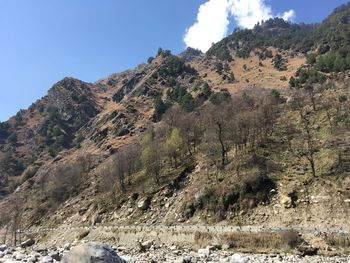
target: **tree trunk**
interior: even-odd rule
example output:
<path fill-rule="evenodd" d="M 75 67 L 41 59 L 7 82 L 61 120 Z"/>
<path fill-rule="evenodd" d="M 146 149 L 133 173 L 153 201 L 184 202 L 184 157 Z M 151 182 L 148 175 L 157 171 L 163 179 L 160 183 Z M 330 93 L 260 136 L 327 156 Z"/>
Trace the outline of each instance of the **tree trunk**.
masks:
<path fill-rule="evenodd" d="M 222 137 L 222 127 L 220 123 L 219 122 L 217 123 L 219 131 L 218 137 L 221 147 L 221 165 L 223 166 L 225 165 L 226 157 L 226 149 L 224 145 L 224 143 Z"/>
<path fill-rule="evenodd" d="M 308 159 L 309 161 L 312 174 L 312 175 L 315 179 L 316 175 L 315 166 L 314 160 L 312 156 L 309 156 Z"/>
<path fill-rule="evenodd" d="M 330 113 L 327 109 L 326 112 L 327 117 L 330 127 L 331 134 L 333 134 L 333 126 L 331 118 Z"/>

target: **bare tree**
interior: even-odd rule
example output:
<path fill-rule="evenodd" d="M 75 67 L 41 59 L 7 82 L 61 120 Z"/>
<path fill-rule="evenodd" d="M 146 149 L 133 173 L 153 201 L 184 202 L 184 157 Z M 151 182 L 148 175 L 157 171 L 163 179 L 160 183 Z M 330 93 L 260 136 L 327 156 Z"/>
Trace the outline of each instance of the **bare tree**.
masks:
<path fill-rule="evenodd" d="M 154 179 L 156 184 L 159 185 L 160 183 L 161 160 L 161 148 L 157 142 L 155 138 L 155 134 L 153 130 L 150 130 L 144 137 L 142 143 L 142 147 L 141 158 L 143 166 L 145 169 L 146 174 L 153 176 Z"/>
<path fill-rule="evenodd" d="M 294 141 L 295 141 L 296 153 L 301 157 L 305 157 L 308 161 L 310 166 L 311 172 L 313 177 L 316 177 L 315 159 L 315 155 L 318 150 L 318 143 L 313 132 L 311 113 L 308 110 L 301 106 L 299 110 L 300 132 L 297 136 Z"/>
<path fill-rule="evenodd" d="M 230 148 L 230 122 L 231 118 L 228 105 L 223 105 L 223 104 L 219 106 L 215 105 L 211 105 L 206 109 L 205 113 L 205 117 L 207 124 L 207 128 L 204 134 L 204 140 L 205 146 L 204 148 L 208 156 L 210 156 L 217 165 L 217 166 L 224 167 L 227 162 L 227 154 Z M 216 160 L 219 159 L 219 162 Z"/>
<path fill-rule="evenodd" d="M 140 170 L 141 166 L 140 157 L 140 153 L 141 149 L 139 144 L 131 144 L 133 145 L 128 145 L 123 148 L 122 151 L 123 159 L 127 177 L 128 181 L 128 185 L 131 185 L 131 181 L 132 175 L 136 172 Z"/>

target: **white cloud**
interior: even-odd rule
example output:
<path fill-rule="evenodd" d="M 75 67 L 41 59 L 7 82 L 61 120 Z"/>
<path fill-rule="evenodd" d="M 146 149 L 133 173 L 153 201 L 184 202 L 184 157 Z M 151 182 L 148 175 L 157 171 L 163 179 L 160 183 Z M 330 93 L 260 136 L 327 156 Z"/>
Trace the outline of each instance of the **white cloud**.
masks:
<path fill-rule="evenodd" d="M 199 49 L 203 51 L 207 51 L 211 47 L 212 43 L 218 42 L 227 34 L 229 22 L 228 17 L 228 4 L 227 0 L 209 0 L 209 1 L 201 5 L 198 12 L 197 19 L 196 23 L 189 28 L 188 28 L 185 36 L 184 41 L 188 47 Z"/>
<path fill-rule="evenodd" d="M 281 15 L 277 15 L 287 21 L 293 21 L 296 15 L 294 10 L 291 9 L 291 10 L 285 12 Z"/>
<path fill-rule="evenodd" d="M 265 4 L 264 0 L 229 0 L 230 13 L 234 18 L 238 26 L 245 28 L 253 28 L 258 22 L 269 19 L 269 18 L 273 17 L 271 7 Z"/>
<path fill-rule="evenodd" d="M 295 16 L 295 10 L 290 10 L 280 14 L 274 15 L 270 5 L 266 4 L 266 0 L 209 0 L 200 6 L 197 17 L 197 21 L 192 26 L 186 30 L 184 41 L 188 47 L 196 48 L 201 50 L 204 52 L 210 48 L 212 44 L 217 42 L 227 35 L 230 19 L 233 18 L 238 26 L 244 28 L 252 28 L 259 22 L 277 16 L 289 21 L 293 20 Z"/>

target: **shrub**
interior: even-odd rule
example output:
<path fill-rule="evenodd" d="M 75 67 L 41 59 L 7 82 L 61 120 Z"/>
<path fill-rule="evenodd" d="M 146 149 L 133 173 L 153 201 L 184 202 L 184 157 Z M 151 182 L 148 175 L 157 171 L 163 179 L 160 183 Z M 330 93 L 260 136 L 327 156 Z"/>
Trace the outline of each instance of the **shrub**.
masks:
<path fill-rule="evenodd" d="M 215 64 L 215 68 L 216 72 L 220 75 L 222 75 L 223 71 L 223 63 L 221 62 L 216 62 Z"/>
<path fill-rule="evenodd" d="M 222 91 L 215 93 L 212 94 L 209 99 L 212 104 L 218 105 L 224 102 L 226 102 L 230 100 L 231 98 L 231 94 L 226 90 L 222 90 Z"/>
<path fill-rule="evenodd" d="M 154 114 L 154 118 L 157 120 L 159 120 L 162 114 L 166 111 L 168 107 L 167 106 L 163 101 L 160 96 L 159 98 L 159 96 L 155 98 L 154 103 L 154 110 L 155 108 Z"/>
<path fill-rule="evenodd" d="M 348 99 L 346 95 L 340 95 L 338 99 L 339 102 L 342 103 L 346 102 Z"/>
<path fill-rule="evenodd" d="M 49 106 L 47 109 L 48 115 L 49 113 L 49 118 L 52 120 L 58 117 L 58 108 L 53 106 Z"/>
<path fill-rule="evenodd" d="M 180 103 L 181 107 L 188 112 L 193 110 L 194 106 L 194 100 L 191 94 L 189 93 L 187 93 L 181 98 Z"/>
<path fill-rule="evenodd" d="M 7 139 L 8 142 L 12 144 L 16 144 L 17 142 L 17 134 L 14 132 L 12 132 Z"/>
<path fill-rule="evenodd" d="M 152 62 L 154 59 L 154 57 L 149 57 L 147 61 L 148 64 L 152 63 Z"/>
<path fill-rule="evenodd" d="M 212 93 L 212 91 L 208 83 L 205 83 L 202 90 L 203 93 L 208 99 Z"/>

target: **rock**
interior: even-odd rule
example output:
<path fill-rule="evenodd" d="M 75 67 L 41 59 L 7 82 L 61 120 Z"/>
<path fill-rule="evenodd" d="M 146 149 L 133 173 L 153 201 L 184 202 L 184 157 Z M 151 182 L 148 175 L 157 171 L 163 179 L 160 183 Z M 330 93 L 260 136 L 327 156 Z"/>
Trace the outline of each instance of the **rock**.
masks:
<path fill-rule="evenodd" d="M 128 211 L 128 213 L 129 215 L 133 213 L 134 211 L 134 209 L 133 208 L 129 208 Z"/>
<path fill-rule="evenodd" d="M 229 262 L 232 263 L 247 263 L 248 261 L 249 260 L 242 255 L 240 254 L 233 254 L 231 257 Z"/>
<path fill-rule="evenodd" d="M 152 246 L 154 243 L 154 241 L 152 240 L 148 240 L 146 241 L 141 243 L 140 246 L 142 251 L 149 250 Z"/>
<path fill-rule="evenodd" d="M 184 258 L 183 256 L 182 263 L 191 263 L 192 261 L 192 257 L 190 256 L 185 256 Z"/>
<path fill-rule="evenodd" d="M 204 248 L 206 249 L 199 249 L 198 252 L 197 252 L 200 257 L 209 257 L 211 252 L 209 247 Z"/>
<path fill-rule="evenodd" d="M 121 256 L 121 260 L 122 259 L 127 262 L 135 262 L 131 260 L 133 259 L 129 256 Z"/>
<path fill-rule="evenodd" d="M 138 202 L 138 209 L 143 210 L 143 211 L 148 209 L 151 203 L 152 198 L 151 197 L 147 197 Z"/>
<path fill-rule="evenodd" d="M 40 262 L 43 263 L 52 263 L 53 261 L 53 260 L 50 256 L 46 256 L 42 258 Z M 76 261 L 71 261 L 74 262 Z M 70 261 L 68 262 L 70 263 Z"/>
<path fill-rule="evenodd" d="M 92 225 L 94 225 L 98 224 L 102 222 L 102 218 L 101 215 L 97 214 L 93 216 L 92 221 L 91 220 Z"/>
<path fill-rule="evenodd" d="M 23 253 L 19 252 L 16 251 L 13 255 L 13 256 L 16 260 L 20 260 L 21 261 L 25 259 L 25 255 Z"/>
<path fill-rule="evenodd" d="M 303 244 L 303 245 L 298 246 L 298 254 L 302 256 L 312 256 L 317 255 L 318 249 L 307 244 Z"/>
<path fill-rule="evenodd" d="M 281 195 L 280 200 L 280 204 L 286 208 L 291 208 L 292 206 L 292 201 L 291 197 L 285 195 Z"/>
<path fill-rule="evenodd" d="M 77 240 L 80 240 L 84 238 L 90 234 L 90 230 L 87 230 L 80 232 L 76 237 Z"/>
<path fill-rule="evenodd" d="M 53 259 L 57 261 L 60 261 L 61 259 L 60 255 L 58 251 L 56 251 L 49 253 L 48 257 L 49 256 Z"/>
<path fill-rule="evenodd" d="M 36 256 L 34 255 L 30 255 L 27 260 L 29 261 L 27 262 L 37 262 L 38 261 Z"/>
<path fill-rule="evenodd" d="M 66 250 L 70 250 L 71 246 L 71 244 L 70 243 L 66 243 L 65 245 L 64 243 L 63 249 Z"/>
<path fill-rule="evenodd" d="M 222 247 L 223 250 L 227 250 L 231 248 L 231 245 L 229 244 L 223 244 Z"/>
<path fill-rule="evenodd" d="M 172 251 L 177 250 L 177 246 L 173 245 L 172 247 L 171 245 L 169 249 Z"/>
<path fill-rule="evenodd" d="M 184 216 L 188 219 L 192 217 L 194 214 L 196 210 L 194 204 L 190 203 L 191 204 L 187 204 L 184 212 Z"/>
<path fill-rule="evenodd" d="M 28 239 L 21 243 L 21 247 L 25 248 L 28 247 L 29 247 L 35 244 L 35 240 L 31 238 Z"/>
<path fill-rule="evenodd" d="M 0 245 L 0 251 L 2 252 L 6 250 L 7 249 L 7 245 L 3 244 L 4 245 Z"/>
<path fill-rule="evenodd" d="M 88 209 L 85 207 L 83 207 L 79 209 L 79 215 L 81 215 L 81 216 L 85 214 L 86 213 Z"/>
<path fill-rule="evenodd" d="M 139 195 L 139 194 L 135 192 L 131 194 L 130 198 L 132 201 L 136 201 L 138 199 Z"/>
<path fill-rule="evenodd" d="M 73 248 L 68 254 L 64 256 L 62 262 L 65 263 L 126 263 L 126 261 L 119 257 L 115 251 L 110 247 L 108 245 L 96 243 L 97 242 L 92 242 L 85 244 L 79 245 Z"/>

